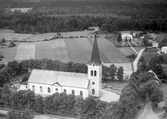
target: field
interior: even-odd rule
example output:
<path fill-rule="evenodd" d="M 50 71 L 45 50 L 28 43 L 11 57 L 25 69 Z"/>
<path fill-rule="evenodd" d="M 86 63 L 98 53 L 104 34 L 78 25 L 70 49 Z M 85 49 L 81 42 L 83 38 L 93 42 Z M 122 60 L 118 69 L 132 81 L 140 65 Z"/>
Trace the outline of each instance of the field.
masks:
<path fill-rule="evenodd" d="M 20 60 L 31 59 L 35 59 L 35 44 L 31 43 L 23 43 L 25 44 L 22 43 L 21 42 L 17 48 L 17 52 L 15 56 L 14 60 Z"/>
<path fill-rule="evenodd" d="M 60 60 L 64 62 L 69 62 L 69 61 L 81 63 L 86 63 L 90 60 L 93 44 L 94 38 L 68 38 L 64 39 L 58 39 L 49 41 L 45 41 L 28 43 L 18 43 L 17 45 L 17 49 L 16 47 L 12 48 L 3 48 L 2 50 L 2 54 L 6 57 L 2 60 L 6 61 L 9 61 L 15 59 L 15 60 L 34 59 L 41 59 L 46 58 L 54 60 Z M 99 38 L 98 39 L 98 43 L 101 60 L 104 62 L 102 63 L 129 63 L 130 61 L 115 45 L 106 39 L 101 37 Z"/>

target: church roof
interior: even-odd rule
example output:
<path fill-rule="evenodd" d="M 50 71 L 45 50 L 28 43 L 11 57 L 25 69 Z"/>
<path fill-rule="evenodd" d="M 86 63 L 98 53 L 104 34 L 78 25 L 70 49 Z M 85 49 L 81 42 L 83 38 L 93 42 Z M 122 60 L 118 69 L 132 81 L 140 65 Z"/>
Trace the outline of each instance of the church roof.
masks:
<path fill-rule="evenodd" d="M 94 63 L 97 65 L 101 65 L 101 62 L 99 52 L 97 41 L 97 37 L 95 34 L 95 40 L 94 41 L 92 53 L 91 58 L 91 60 L 87 63 L 90 64 L 90 65 Z"/>
<path fill-rule="evenodd" d="M 31 73 L 30 78 L 29 77 L 28 83 L 33 83 L 46 84 L 51 85 L 55 83 L 59 83 L 61 87 L 62 86 L 72 87 L 81 88 L 88 88 L 89 81 L 87 77 L 87 74 L 77 73 L 69 72 L 53 71 L 49 70 L 45 70 L 33 69 Z"/>

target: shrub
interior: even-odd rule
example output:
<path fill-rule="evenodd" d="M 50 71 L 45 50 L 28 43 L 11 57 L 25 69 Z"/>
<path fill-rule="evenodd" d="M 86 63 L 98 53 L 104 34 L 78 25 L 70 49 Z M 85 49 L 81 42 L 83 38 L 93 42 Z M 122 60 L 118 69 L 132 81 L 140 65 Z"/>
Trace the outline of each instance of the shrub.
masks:
<path fill-rule="evenodd" d="M 17 45 L 12 41 L 11 41 L 8 46 L 9 47 L 13 47 Z"/>

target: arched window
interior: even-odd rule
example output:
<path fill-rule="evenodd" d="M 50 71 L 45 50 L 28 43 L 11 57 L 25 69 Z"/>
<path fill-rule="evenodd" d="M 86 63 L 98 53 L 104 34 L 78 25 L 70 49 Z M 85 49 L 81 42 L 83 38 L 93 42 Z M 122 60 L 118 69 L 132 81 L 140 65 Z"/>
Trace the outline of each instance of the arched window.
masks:
<path fill-rule="evenodd" d="M 72 94 L 75 95 L 75 91 L 73 90 L 72 89 Z"/>
<path fill-rule="evenodd" d="M 40 92 L 43 92 L 42 86 L 40 86 Z"/>
<path fill-rule="evenodd" d="M 52 92 L 50 91 L 50 87 L 48 87 L 48 93 Z"/>
<path fill-rule="evenodd" d="M 55 89 L 57 93 L 58 89 L 58 88 Z"/>
<path fill-rule="evenodd" d="M 91 70 L 91 76 L 93 76 L 93 70 Z"/>
<path fill-rule="evenodd" d="M 98 75 L 97 74 L 97 71 L 94 71 L 94 76 Z"/>
<path fill-rule="evenodd" d="M 64 89 L 64 93 L 66 94 L 66 89 Z"/>
<path fill-rule="evenodd" d="M 35 86 L 33 84 L 32 89 L 34 92 L 35 90 Z"/>
<path fill-rule="evenodd" d="M 95 82 L 92 82 L 92 85 L 95 85 Z"/>
<path fill-rule="evenodd" d="M 80 90 L 80 95 L 83 96 L 83 92 L 81 91 Z"/>
<path fill-rule="evenodd" d="M 92 89 L 92 93 L 94 96 L 95 92 L 95 89 Z"/>

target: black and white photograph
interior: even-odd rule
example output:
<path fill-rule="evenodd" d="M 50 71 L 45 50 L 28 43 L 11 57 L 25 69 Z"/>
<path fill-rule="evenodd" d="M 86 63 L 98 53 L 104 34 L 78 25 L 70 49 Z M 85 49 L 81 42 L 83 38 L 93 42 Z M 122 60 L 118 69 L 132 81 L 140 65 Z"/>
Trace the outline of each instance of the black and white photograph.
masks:
<path fill-rule="evenodd" d="M 167 119 L 167 0 L 0 0 L 0 119 Z"/>

